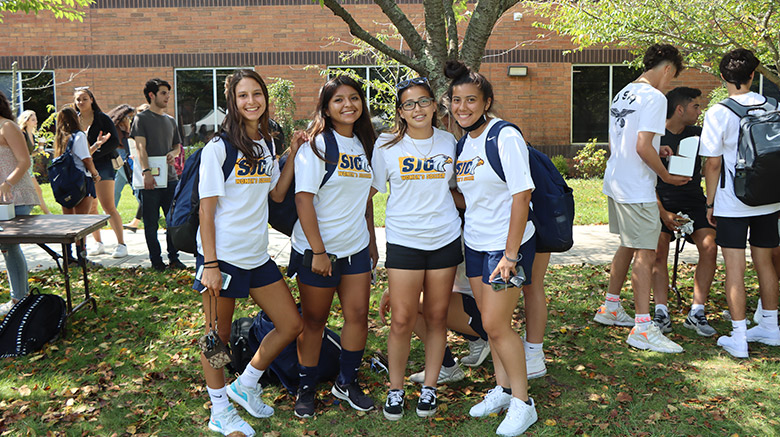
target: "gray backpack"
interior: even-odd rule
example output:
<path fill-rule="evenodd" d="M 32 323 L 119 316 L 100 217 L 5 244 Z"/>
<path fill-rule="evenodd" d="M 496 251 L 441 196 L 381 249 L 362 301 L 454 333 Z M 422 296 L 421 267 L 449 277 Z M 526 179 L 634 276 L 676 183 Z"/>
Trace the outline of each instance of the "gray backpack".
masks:
<path fill-rule="evenodd" d="M 776 187 L 780 186 L 780 113 L 777 109 L 777 100 L 767 96 L 766 102 L 760 105 L 744 106 L 730 98 L 718 102 L 740 117 L 740 129 L 737 146 L 737 154 L 736 165 L 733 170 L 734 190 L 738 199 L 749 206 L 758 206 L 780 202 L 780 190 Z M 725 166 L 721 168 L 721 188 L 725 187 Z"/>

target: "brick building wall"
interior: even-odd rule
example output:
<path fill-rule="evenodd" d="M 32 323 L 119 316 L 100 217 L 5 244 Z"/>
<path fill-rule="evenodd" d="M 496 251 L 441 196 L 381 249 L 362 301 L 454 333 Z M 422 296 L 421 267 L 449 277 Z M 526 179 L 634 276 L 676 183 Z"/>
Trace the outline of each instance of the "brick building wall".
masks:
<path fill-rule="evenodd" d="M 73 86 L 90 86 L 104 111 L 122 103 L 137 105 L 144 102 L 142 90 L 145 80 L 157 76 L 173 83 L 176 68 L 254 66 L 263 77 L 281 77 L 295 82 L 296 118 L 308 118 L 315 105 L 318 90 L 323 80 L 316 70 L 303 68 L 308 65 L 342 65 L 338 53 L 349 48 L 328 38 L 352 39 L 345 24 L 328 10 L 308 0 L 261 0 L 251 2 L 247 0 L 98 0 L 86 12 L 83 23 L 57 20 L 49 12 L 38 15 L 10 14 L 5 16 L 0 37 L 0 71 L 9 71 L 12 61 L 17 60 L 23 70 L 41 69 L 43 56 L 51 57 L 47 68 L 54 70 L 58 84 L 77 74 L 72 82 L 56 87 L 57 104 L 61 105 L 72 100 Z M 628 57 L 627 51 L 595 49 L 564 55 L 563 50 L 570 48 L 568 40 L 552 35 L 540 39 L 536 36 L 545 32 L 530 25 L 537 19 L 517 5 L 500 19 L 491 36 L 481 71 L 494 85 L 499 115 L 522 126 L 530 142 L 538 145 L 565 146 L 571 143 L 572 95 L 572 64 L 618 64 Z M 370 1 L 357 0 L 344 3 L 355 19 L 373 33 L 383 29 L 374 21 L 382 21 L 381 10 Z M 712 76 L 696 72 L 686 72 L 671 85 L 697 85 L 706 93 L 719 84 Z M 413 24 L 423 23 L 421 1 L 398 1 Z M 530 71 L 527 77 L 508 77 L 508 65 L 526 65 Z M 173 100 L 169 105 L 169 113 L 176 112 Z M 518 21 L 514 19 L 514 12 L 524 13 Z"/>

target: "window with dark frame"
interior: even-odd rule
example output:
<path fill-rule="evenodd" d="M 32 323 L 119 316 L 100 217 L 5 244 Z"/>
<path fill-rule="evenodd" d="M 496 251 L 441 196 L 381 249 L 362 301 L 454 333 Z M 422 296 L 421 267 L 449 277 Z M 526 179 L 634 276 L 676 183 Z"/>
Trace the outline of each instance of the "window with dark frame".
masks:
<path fill-rule="evenodd" d="M 572 143 L 586 143 L 595 138 L 598 143 L 608 143 L 608 134 L 609 110 L 612 97 L 621 89 L 640 75 L 640 70 L 621 65 L 606 65 L 588 66 L 574 65 L 572 69 L 572 111 L 571 115 L 572 125 L 571 139 Z"/>

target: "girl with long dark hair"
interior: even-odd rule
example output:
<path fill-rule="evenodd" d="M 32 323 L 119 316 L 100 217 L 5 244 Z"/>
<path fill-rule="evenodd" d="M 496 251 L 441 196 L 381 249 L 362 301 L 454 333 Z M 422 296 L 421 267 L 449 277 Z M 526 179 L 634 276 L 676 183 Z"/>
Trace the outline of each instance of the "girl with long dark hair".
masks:
<path fill-rule="evenodd" d="M 482 316 L 483 326 L 488 335 L 496 374 L 497 386 L 489 391 L 481 402 L 470 409 L 470 416 L 481 417 L 507 410 L 507 414 L 497 430 L 498 435 L 520 435 L 538 419 L 533 400 L 529 397 L 524 344 L 522 338 L 512 327 L 513 313 L 524 286 L 531 284 L 535 250 L 535 229 L 529 218 L 530 200 L 534 184 L 530 174 L 527 146 L 520 131 L 510 128 L 501 129 L 497 136 L 497 152 L 507 181 L 501 179 L 488 161 L 486 146 L 490 129 L 499 119 L 488 115 L 495 101 L 492 85 L 483 75 L 472 71 L 461 62 L 451 61 L 446 64 L 445 75 L 452 80 L 448 90 L 452 114 L 459 126 L 467 132 L 462 150 L 457 158 L 457 187 L 464 197 L 466 210 L 464 230 L 466 273 Z"/>
<path fill-rule="evenodd" d="M 74 104 L 78 112 L 81 129 L 86 133 L 88 142 L 93 154 L 93 161 L 101 177 L 96 184 L 97 198 L 104 212 L 110 216 L 109 223 L 117 238 L 117 245 L 112 255 L 115 259 L 127 256 L 127 248 L 124 241 L 122 220 L 114 202 L 114 182 L 116 174 L 113 161 L 118 155 L 116 150 L 119 145 L 119 137 L 114 124 L 107 114 L 102 112 L 93 95 L 88 87 L 77 87 L 74 93 Z M 90 257 L 105 253 L 99 229 L 92 234 L 96 242 L 96 246 L 89 252 Z M 90 213 L 98 214 L 97 203 L 93 202 Z M 96 147 L 98 140 L 100 145 Z"/>
<path fill-rule="evenodd" d="M 374 403 L 363 391 L 357 381 L 357 373 L 366 343 L 371 270 L 378 257 L 373 229 L 373 210 L 369 195 L 372 181 L 371 158 L 375 136 L 361 86 L 348 76 L 341 75 L 331 79 L 321 88 L 316 111 L 309 133 L 309 142 L 303 145 L 295 158 L 296 202 L 299 219 L 293 230 L 289 275 L 296 274 L 300 292 L 304 328 L 297 342 L 301 378 L 294 413 L 299 417 L 314 416 L 315 386 L 318 378 L 317 369 L 324 327 L 327 321 L 334 294 L 338 292 L 344 318 L 341 340 L 340 372 L 331 392 L 357 410 L 366 411 L 374 409 Z M 329 142 L 338 149 L 336 157 L 327 157 Z M 335 167 L 329 175 L 328 166 Z"/>
<path fill-rule="evenodd" d="M 425 375 L 416 410 L 418 417 L 434 416 L 438 408 L 436 386 L 445 353 L 447 329 L 447 313 L 457 265 L 462 261 L 460 221 L 450 189 L 454 187 L 455 138 L 449 133 L 436 128 L 437 106 L 435 97 L 426 78 L 414 78 L 398 83 L 396 102 L 396 126 L 393 133 L 380 135 L 375 147 L 373 159 L 374 181 L 371 193 L 386 192 L 388 181 L 391 187 L 386 210 L 387 259 L 385 264 L 388 272 L 391 321 L 388 348 L 390 387 L 383 411 L 388 420 L 399 420 L 403 414 L 404 404 L 403 380 L 410 349 L 411 335 L 416 323 L 421 292 L 424 296 L 422 306 L 427 328 L 425 348 Z"/>
<path fill-rule="evenodd" d="M 225 344 L 229 339 L 236 298 L 251 297 L 273 321 L 275 328 L 264 337 L 259 348 L 240 377 L 226 388 L 223 368 L 213 368 L 203 354 L 201 361 L 212 406 L 209 429 L 228 435 L 237 431 L 249 436 L 254 435 L 254 429 L 241 418 L 230 404 L 228 398 L 233 399 L 254 417 L 262 418 L 271 416 L 275 410 L 261 401 L 262 388 L 258 382 L 263 373 L 282 350 L 296 338 L 302 329 L 301 319 L 289 290 L 275 263 L 267 253 L 268 237 L 268 196 L 278 202 L 283 199 L 292 181 L 294 168 L 292 159 L 281 172 L 272 150 L 268 126 L 268 91 L 262 78 L 253 70 L 243 69 L 235 72 L 226 79 L 227 114 L 217 135 L 203 148 L 199 172 L 200 222 L 197 243 L 196 269 L 200 272 L 193 287 L 201 292 L 207 334 L 215 324 L 218 335 Z M 237 149 L 237 160 L 226 180 L 222 169 L 227 157 L 227 146 Z M 290 153 L 293 158 L 306 135 L 298 132 L 292 139 Z M 230 284 L 223 283 L 223 275 L 230 275 Z"/>
<path fill-rule="evenodd" d="M 18 117 L 17 121 L 24 135 L 29 153 L 32 158 L 37 155 L 38 149 L 45 145 L 45 140 L 37 136 L 38 119 L 36 113 L 31 110 L 26 110 Z M 33 169 L 34 161 L 28 170 L 28 173 L 32 178 L 38 198 L 40 207 L 44 214 L 51 214 L 43 198 L 42 191 L 35 177 Z"/>

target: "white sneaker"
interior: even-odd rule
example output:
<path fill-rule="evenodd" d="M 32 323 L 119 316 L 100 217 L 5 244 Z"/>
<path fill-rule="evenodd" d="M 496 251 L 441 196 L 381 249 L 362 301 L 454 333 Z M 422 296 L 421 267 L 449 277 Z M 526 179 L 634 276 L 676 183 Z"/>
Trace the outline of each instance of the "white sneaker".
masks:
<path fill-rule="evenodd" d="M 8 314 L 15 304 L 14 304 L 12 300 L 9 300 L 9 301 L 0 305 L 0 317 L 4 317 Z"/>
<path fill-rule="evenodd" d="M 761 302 L 759 301 L 753 316 L 753 321 L 758 325 L 760 324 L 763 318 Z"/>
<path fill-rule="evenodd" d="M 780 329 L 776 326 L 773 331 L 760 325 L 759 325 L 747 330 L 746 338 L 747 342 L 757 342 L 772 346 L 780 346 Z"/>
<path fill-rule="evenodd" d="M 488 341 L 487 341 L 480 338 L 474 341 L 469 341 L 469 355 L 459 360 L 458 362 L 463 365 L 469 367 L 475 367 L 481 365 L 490 353 L 490 346 Z"/>
<path fill-rule="evenodd" d="M 722 336 L 718 338 L 717 344 L 725 349 L 728 353 L 737 358 L 748 358 L 748 345 L 746 340 L 740 341 L 735 340 L 733 336 Z"/>
<path fill-rule="evenodd" d="M 545 358 L 543 350 L 533 352 L 529 352 L 526 348 L 525 355 L 527 375 L 527 379 L 532 379 L 539 378 L 546 375 L 546 371 Z"/>
<path fill-rule="evenodd" d="M 481 402 L 472 407 L 468 413 L 473 417 L 484 417 L 494 413 L 499 413 L 509 408 L 512 396 L 504 392 L 503 388 L 500 386 L 496 386 L 496 387 L 488 391 Z"/>
<path fill-rule="evenodd" d="M 261 398 L 262 388 L 259 383 L 255 388 L 246 387 L 240 383 L 240 379 L 237 379 L 227 387 L 227 395 L 234 401 L 240 405 L 253 416 L 259 418 L 266 418 L 274 415 L 274 409 L 263 402 Z"/>
<path fill-rule="evenodd" d="M 601 305 L 598 309 L 594 317 L 594 321 L 609 326 L 622 326 L 629 327 L 635 324 L 634 318 L 627 314 L 621 305 L 618 306 L 618 310 L 612 312 L 607 310 L 606 305 Z"/>
<path fill-rule="evenodd" d="M 650 350 L 665 353 L 680 353 L 684 351 L 682 347 L 666 337 L 663 334 L 655 324 L 651 323 L 645 331 L 639 331 L 636 326 L 631 331 L 627 339 L 628 344 L 636 348 L 644 350 Z"/>
<path fill-rule="evenodd" d="M 117 244 L 113 253 L 112 252 L 112 257 L 115 258 L 122 258 L 127 256 L 128 255 L 127 246 L 123 244 Z"/>
<path fill-rule="evenodd" d="M 443 366 L 441 367 L 437 381 L 437 385 L 442 384 L 456 382 L 463 380 L 465 378 L 465 374 L 457 362 L 454 366 L 448 367 Z M 411 375 L 409 376 L 410 381 L 420 384 L 424 383 L 425 377 L 425 372 L 424 370 Z"/>
<path fill-rule="evenodd" d="M 236 410 L 231 404 L 228 408 L 218 413 L 212 412 L 208 425 L 208 428 L 213 431 L 222 433 L 223 435 L 227 436 L 235 432 L 243 433 L 246 437 L 251 437 L 255 435 L 254 429 L 238 415 Z"/>
<path fill-rule="evenodd" d="M 90 256 L 95 256 L 107 253 L 106 252 L 104 246 L 102 242 L 96 242 L 94 247 L 93 247 L 88 251 L 87 255 Z"/>
<path fill-rule="evenodd" d="M 512 397 L 510 403 L 506 416 L 497 429 L 496 434 L 503 436 L 517 436 L 522 434 L 532 425 L 536 422 L 538 418 L 533 399 L 529 397 L 530 405 L 516 397 Z"/>

